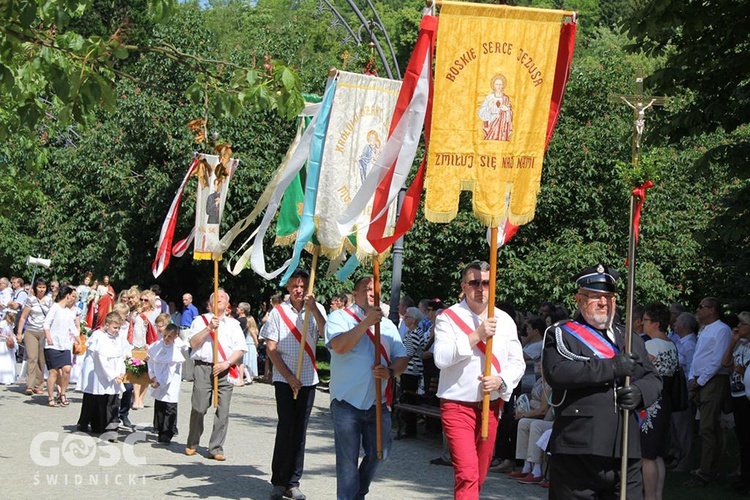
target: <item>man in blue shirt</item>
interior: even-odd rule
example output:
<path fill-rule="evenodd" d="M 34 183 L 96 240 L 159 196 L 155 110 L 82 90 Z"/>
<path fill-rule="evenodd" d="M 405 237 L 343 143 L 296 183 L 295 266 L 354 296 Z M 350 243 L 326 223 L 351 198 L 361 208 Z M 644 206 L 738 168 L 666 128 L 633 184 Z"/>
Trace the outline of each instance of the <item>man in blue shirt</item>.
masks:
<path fill-rule="evenodd" d="M 185 293 L 182 299 L 184 307 L 180 327 L 183 329 L 189 329 L 191 325 L 193 320 L 199 315 L 197 308 L 192 304 L 193 298 L 190 293 Z"/>
<path fill-rule="evenodd" d="M 185 293 L 182 298 L 184 307 L 180 323 L 180 337 L 182 340 L 186 340 L 193 321 L 199 316 L 199 312 L 193 304 L 193 296 L 189 293 Z M 194 364 L 192 359 L 188 358 L 183 365 L 182 378 L 185 381 L 193 381 Z"/>
<path fill-rule="evenodd" d="M 375 388 L 376 378 L 382 385 L 382 395 L 386 395 L 388 382 L 406 369 L 408 358 L 396 326 L 384 316 L 383 311 L 374 304 L 373 279 L 366 276 L 357 282 L 353 290 L 354 304 L 345 309 L 333 311 L 329 316 L 326 326 L 326 345 L 331 351 L 331 379 L 330 383 L 331 411 L 334 429 L 336 460 L 337 500 L 362 499 L 368 493 L 370 484 L 381 462 L 377 457 Z M 383 447 L 383 459 L 391 447 L 391 423 L 389 408 L 384 404 L 382 409 Z M 381 344 L 379 348 L 381 363 L 373 366 L 375 355 L 374 332 L 373 325 L 380 323 Z M 364 450 L 364 459 L 359 463 L 360 443 Z"/>

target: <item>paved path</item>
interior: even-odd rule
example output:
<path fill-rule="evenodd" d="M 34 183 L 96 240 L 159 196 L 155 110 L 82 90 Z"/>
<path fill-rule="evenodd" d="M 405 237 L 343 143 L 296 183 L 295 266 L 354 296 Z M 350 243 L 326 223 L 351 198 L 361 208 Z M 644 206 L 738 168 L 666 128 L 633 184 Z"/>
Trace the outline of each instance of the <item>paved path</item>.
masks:
<path fill-rule="evenodd" d="M 221 463 L 204 458 L 211 422 L 210 413 L 206 418 L 206 429 L 197 455 L 189 457 L 184 454 L 184 442 L 187 432 L 191 383 L 183 383 L 179 409 L 179 434 L 168 448 L 157 444 L 153 433 L 120 434 L 120 441 L 114 444 L 73 433 L 80 409 L 81 394 L 69 391 L 70 406 L 65 408 L 46 408 L 46 396 L 26 397 L 18 386 L 0 386 L 0 479 L 7 499 L 30 498 L 56 498 L 70 500 L 89 498 L 116 498 L 139 499 L 168 497 L 195 498 L 234 498 L 267 499 L 270 491 L 270 466 L 276 422 L 273 388 L 263 383 L 235 389 L 231 407 L 230 425 L 225 451 L 228 461 Z M 372 486 L 368 500 L 452 499 L 452 468 L 428 464 L 441 452 L 440 436 L 420 434 L 418 439 L 395 441 L 390 458 L 384 462 Z M 319 390 L 308 431 L 305 473 L 302 479 L 302 489 L 311 500 L 335 499 L 335 465 L 333 434 L 328 406 L 329 395 Z M 520 485 L 498 474 L 490 473 L 482 494 L 482 499 L 546 499 L 546 491 L 538 486 Z M 153 399 L 147 396 L 145 409 L 131 412 L 131 420 L 142 429 L 150 428 L 153 412 Z"/>

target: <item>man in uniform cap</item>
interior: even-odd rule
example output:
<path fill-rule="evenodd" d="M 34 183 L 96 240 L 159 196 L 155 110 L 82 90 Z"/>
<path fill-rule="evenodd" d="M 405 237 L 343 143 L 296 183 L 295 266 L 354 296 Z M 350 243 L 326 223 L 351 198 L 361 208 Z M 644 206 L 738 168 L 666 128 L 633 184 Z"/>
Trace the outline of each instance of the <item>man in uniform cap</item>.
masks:
<path fill-rule="evenodd" d="M 651 405 L 660 395 L 661 381 L 649 359 L 641 338 L 633 334 L 630 354 L 625 352 L 625 326 L 613 322 L 615 310 L 618 272 L 600 264 L 584 270 L 573 278 L 577 286 L 575 298 L 578 308 L 574 320 L 557 323 L 546 330 L 543 365 L 545 379 L 553 389 L 552 402 L 556 415 L 548 450 L 551 454 L 549 498 L 616 498 L 619 492 L 622 449 L 623 410 L 629 410 L 627 496 L 629 500 L 643 498 L 640 463 L 640 431 L 635 412 Z M 623 386 L 626 375 L 631 377 L 631 385 Z"/>

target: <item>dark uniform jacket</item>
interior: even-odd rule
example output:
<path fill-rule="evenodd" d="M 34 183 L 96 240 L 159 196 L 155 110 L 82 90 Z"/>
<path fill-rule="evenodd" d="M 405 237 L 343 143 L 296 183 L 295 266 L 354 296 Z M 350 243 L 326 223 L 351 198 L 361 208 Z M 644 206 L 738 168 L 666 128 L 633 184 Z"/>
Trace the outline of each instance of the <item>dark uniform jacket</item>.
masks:
<path fill-rule="evenodd" d="M 556 408 L 549 450 L 553 454 L 585 454 L 619 458 L 621 454 L 623 411 L 616 406 L 614 389 L 624 384 L 622 380 L 615 381 L 611 359 L 598 359 L 587 346 L 562 330 L 563 343 L 570 353 L 591 358 L 587 361 L 569 359 L 558 350 L 555 332 L 556 324 L 546 330 L 543 354 L 543 371 L 546 381 L 552 388 L 552 403 Z M 657 400 L 661 391 L 662 382 L 649 359 L 642 339 L 637 335 L 632 336 L 632 352 L 637 353 L 639 360 L 636 373 L 631 379 L 631 384 L 639 387 L 643 399 L 638 409 L 647 407 Z M 640 458 L 640 431 L 635 412 L 629 412 L 628 458 Z M 617 347 L 621 353 L 625 351 L 624 325 L 613 325 Z M 599 331 L 603 338 L 608 339 L 606 333 Z M 583 318 L 579 317 L 577 322 L 585 324 Z"/>

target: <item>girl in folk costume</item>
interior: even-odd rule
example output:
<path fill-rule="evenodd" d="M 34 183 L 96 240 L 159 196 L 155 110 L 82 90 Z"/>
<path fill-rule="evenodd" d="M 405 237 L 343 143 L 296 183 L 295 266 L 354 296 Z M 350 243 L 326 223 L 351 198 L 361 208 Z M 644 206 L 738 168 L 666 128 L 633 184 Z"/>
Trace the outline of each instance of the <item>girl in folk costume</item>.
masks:
<path fill-rule="evenodd" d="M 0 384 L 10 384 L 15 383 L 16 377 L 16 361 L 15 357 L 17 344 L 13 330 L 17 313 L 8 311 L 0 324 Z"/>
<path fill-rule="evenodd" d="M 139 309 L 134 312 L 133 317 L 133 345 L 135 353 L 134 356 L 145 360 L 147 348 L 158 340 L 157 330 L 155 323 L 161 311 L 155 309 L 155 294 L 148 289 L 139 293 Z M 141 383 L 133 381 L 134 388 L 132 408 L 135 410 L 142 409 L 144 405 L 144 399 L 148 386 L 148 381 L 146 379 Z"/>
<path fill-rule="evenodd" d="M 179 327 L 168 323 L 163 328 L 162 339 L 152 345 L 148 351 L 148 372 L 155 401 L 154 412 L 154 428 L 158 435 L 158 442 L 162 444 L 169 444 L 176 430 L 177 412 L 181 378 L 182 365 L 186 358 L 187 344 L 179 338 Z"/>
<path fill-rule="evenodd" d="M 77 426 L 78 431 L 88 432 L 90 427 L 91 432 L 100 434 L 108 430 L 116 430 L 119 424 L 118 414 L 119 406 L 119 396 L 124 390 L 123 382 L 125 377 L 125 355 L 119 333 L 122 320 L 118 312 L 111 312 L 105 318 L 103 329 L 95 330 L 87 342 L 87 349 L 83 364 L 81 385 L 84 393 L 80 416 Z"/>

